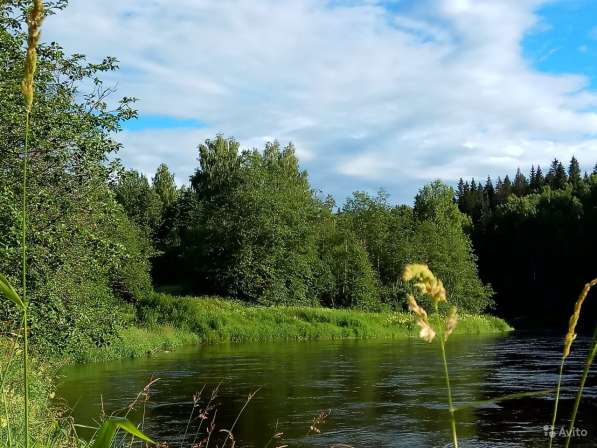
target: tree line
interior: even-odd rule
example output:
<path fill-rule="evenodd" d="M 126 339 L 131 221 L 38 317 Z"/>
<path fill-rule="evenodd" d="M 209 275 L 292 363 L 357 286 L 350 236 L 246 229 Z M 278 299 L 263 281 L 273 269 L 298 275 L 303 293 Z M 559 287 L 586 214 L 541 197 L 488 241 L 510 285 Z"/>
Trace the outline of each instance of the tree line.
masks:
<path fill-rule="evenodd" d="M 471 242 L 465 231 L 470 219 L 454 204 L 454 190 L 437 180 L 421 189 L 412 207 L 391 205 L 384 190 L 374 196 L 358 191 L 339 207 L 332 198 L 314 190 L 309 183 L 307 173 L 301 169 L 292 144 L 283 147 L 277 142 L 268 143 L 263 150 L 241 150 L 238 141 L 220 135 L 199 145 L 199 166 L 191 177 L 189 186 L 177 187 L 167 165 L 161 165 L 151 180 L 136 171 L 125 171 L 112 186 L 115 195 L 132 221 L 141 227 L 154 246 L 153 277 L 158 286 L 176 285 L 187 293 L 220 295 L 265 305 L 320 305 L 332 307 L 352 307 L 371 310 L 402 309 L 406 293 L 400 277 L 404 265 L 416 261 L 426 262 L 444 279 L 453 303 L 459 304 L 463 311 L 480 312 L 490 304 L 491 289 L 479 280 Z"/>
<path fill-rule="evenodd" d="M 471 226 L 467 229 L 478 257 L 481 278 L 492 285 L 496 292 L 497 312 L 511 318 L 520 318 L 528 322 L 543 325 L 553 323 L 558 328 L 566 323 L 560 317 L 570 312 L 571 304 L 585 282 L 595 277 L 595 251 L 597 240 L 597 163 L 591 173 L 582 173 L 578 160 L 573 156 L 567 166 L 555 158 L 545 175 L 540 166 L 532 166 L 526 175 L 519 168 L 512 180 L 507 175 L 493 183 L 489 177 L 486 182 L 459 180 L 456 200 L 461 211 L 471 217 Z"/>

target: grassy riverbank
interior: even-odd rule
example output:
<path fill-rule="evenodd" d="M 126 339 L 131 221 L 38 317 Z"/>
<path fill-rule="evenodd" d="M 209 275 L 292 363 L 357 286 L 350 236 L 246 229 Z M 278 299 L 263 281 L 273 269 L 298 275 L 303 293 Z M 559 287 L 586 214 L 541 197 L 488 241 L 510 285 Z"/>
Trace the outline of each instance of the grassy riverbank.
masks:
<path fill-rule="evenodd" d="M 166 294 L 154 294 L 138 306 L 137 326 L 123 329 L 118 340 L 107 346 L 77 353 L 66 361 L 81 363 L 146 356 L 151 353 L 174 350 L 180 346 L 204 343 L 275 341 L 328 340 L 351 338 L 358 339 L 384 338 L 389 339 L 414 337 L 419 333 L 410 312 L 368 312 L 346 309 L 334 309 L 303 307 L 275 307 L 253 306 L 234 300 L 211 297 L 179 297 Z M 504 320 L 490 315 L 464 315 L 456 330 L 456 334 L 497 334 L 506 332 L 512 329 Z"/>
<path fill-rule="evenodd" d="M 419 331 L 410 312 L 367 312 L 349 309 L 335 309 L 304 307 L 275 307 L 249 306 L 242 302 L 220 298 L 200 297 L 177 297 L 165 294 L 154 294 L 140 305 L 138 313 L 140 321 L 149 328 L 161 328 L 165 325 L 175 326 L 179 330 L 191 332 L 202 343 L 260 341 L 337 339 L 346 338 L 401 338 L 415 336 Z M 503 333 L 512 329 L 504 320 L 489 315 L 464 315 L 460 321 L 455 333 L 466 334 L 488 334 Z"/>

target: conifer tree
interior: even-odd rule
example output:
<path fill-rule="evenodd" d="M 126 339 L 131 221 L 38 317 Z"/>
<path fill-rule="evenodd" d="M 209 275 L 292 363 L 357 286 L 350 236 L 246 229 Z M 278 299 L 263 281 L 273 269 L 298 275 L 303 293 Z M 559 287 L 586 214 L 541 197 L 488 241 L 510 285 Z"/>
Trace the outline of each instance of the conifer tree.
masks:
<path fill-rule="evenodd" d="M 503 180 L 500 184 L 499 188 L 496 192 L 497 202 L 502 203 L 506 201 L 508 197 L 512 194 L 512 183 L 508 175 L 506 175 Z"/>
<path fill-rule="evenodd" d="M 519 196 L 524 196 L 527 192 L 528 186 L 528 182 L 526 178 L 518 167 L 515 177 L 512 191 L 515 195 Z"/>
<path fill-rule="evenodd" d="M 570 161 L 568 172 L 568 178 L 570 183 L 575 187 L 576 187 L 580 184 L 582 180 L 581 175 L 581 171 L 579 163 L 577 159 L 573 156 Z"/>
<path fill-rule="evenodd" d="M 550 169 L 546 177 L 546 182 L 552 189 L 556 190 L 565 188 L 568 180 L 567 174 L 565 169 L 563 165 L 558 159 L 554 159 L 551 164 Z"/>
<path fill-rule="evenodd" d="M 532 165 L 530 170 L 529 177 L 529 188 L 532 193 L 534 191 L 534 187 L 536 180 L 536 173 L 534 165 Z"/>
<path fill-rule="evenodd" d="M 457 187 L 457 194 L 456 192 L 458 207 L 459 205 L 460 210 L 463 210 L 464 202 L 465 198 L 464 197 L 465 194 L 464 189 L 464 180 L 460 177 Z"/>
<path fill-rule="evenodd" d="M 541 167 L 538 165 L 536 170 L 534 188 L 533 186 L 533 191 L 537 192 L 541 190 L 545 185 L 545 178 L 542 171 Z"/>
<path fill-rule="evenodd" d="M 485 205 L 489 210 L 493 210 L 495 207 L 495 189 L 492 181 L 490 176 L 488 176 L 483 190 L 484 201 Z"/>

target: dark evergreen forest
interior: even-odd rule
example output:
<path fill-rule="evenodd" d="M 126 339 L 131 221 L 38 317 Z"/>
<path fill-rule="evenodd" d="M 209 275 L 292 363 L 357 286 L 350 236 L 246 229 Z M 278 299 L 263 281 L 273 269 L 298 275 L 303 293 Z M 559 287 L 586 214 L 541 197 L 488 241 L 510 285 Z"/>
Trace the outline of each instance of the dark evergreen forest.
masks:
<path fill-rule="evenodd" d="M 577 158 L 573 157 L 567 166 L 555 158 L 546 171 L 539 166 L 532 166 L 526 175 L 519 169 L 512 179 L 508 174 L 494 182 L 489 178 L 484 182 L 459 180 L 456 199 L 460 210 L 471 218 L 471 225 L 466 232 L 471 236 L 478 259 L 481 278 L 493 286 L 497 313 L 523 325 L 559 328 L 565 325 L 563 317 L 569 314 L 573 301 L 587 281 L 595 277 L 595 256 L 597 244 L 597 164 L 590 173 L 582 173 Z M 596 311 L 590 301 L 586 304 Z"/>

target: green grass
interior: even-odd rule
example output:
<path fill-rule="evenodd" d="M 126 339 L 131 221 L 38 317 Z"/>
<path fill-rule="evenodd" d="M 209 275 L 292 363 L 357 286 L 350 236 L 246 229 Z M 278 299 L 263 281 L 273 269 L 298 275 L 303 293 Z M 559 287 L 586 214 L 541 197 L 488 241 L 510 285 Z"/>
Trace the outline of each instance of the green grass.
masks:
<path fill-rule="evenodd" d="M 403 338 L 416 336 L 419 332 L 410 313 L 402 312 L 382 312 L 376 313 L 353 310 L 300 307 L 273 307 L 251 306 L 241 302 L 227 299 L 208 297 L 179 297 L 156 293 L 141 304 L 139 308 L 139 320 L 150 328 L 171 325 L 194 334 L 203 343 L 293 340 L 306 340 L 356 338 L 364 339 L 373 338 Z M 468 315 L 462 317 L 456 330 L 456 334 L 491 334 L 507 332 L 512 329 L 506 322 L 499 318 L 487 315 Z"/>
<path fill-rule="evenodd" d="M 168 325 L 162 326 L 153 326 L 148 328 L 140 327 L 134 327 L 123 329 L 120 333 L 118 340 L 107 346 L 96 348 L 78 353 L 73 357 L 66 360 L 67 362 L 84 363 L 113 360 L 127 358 L 136 358 L 150 355 L 157 352 L 172 351 L 181 347 L 199 343 L 199 339 L 196 335 L 189 331 L 172 327 Z"/>
<path fill-rule="evenodd" d="M 60 409 L 52 405 L 52 399 L 54 395 L 54 388 L 53 377 L 55 369 L 53 365 L 32 357 L 29 372 L 29 398 L 30 436 L 37 447 L 52 447 L 75 446 L 76 442 L 72 432 L 72 425 L 62 414 Z M 22 404 L 24 399 L 24 385 L 22 379 L 22 346 L 15 346 L 13 341 L 0 336 L 0 387 L 0 446 L 5 447 L 19 448 L 25 446 L 24 408 Z"/>

